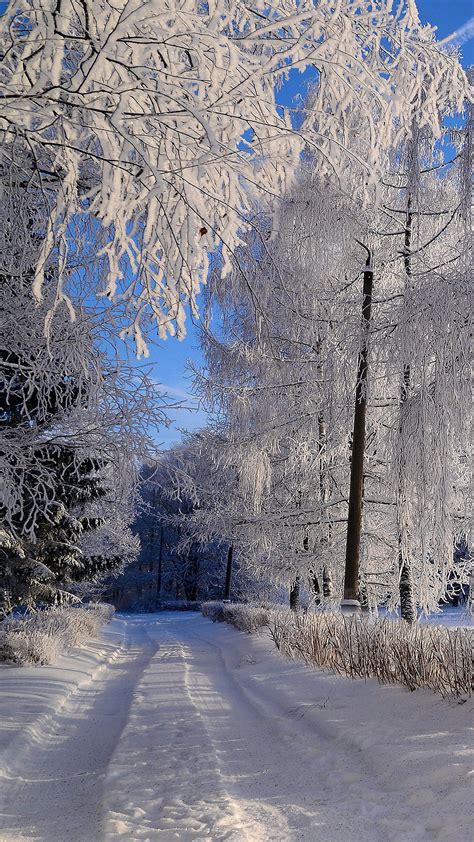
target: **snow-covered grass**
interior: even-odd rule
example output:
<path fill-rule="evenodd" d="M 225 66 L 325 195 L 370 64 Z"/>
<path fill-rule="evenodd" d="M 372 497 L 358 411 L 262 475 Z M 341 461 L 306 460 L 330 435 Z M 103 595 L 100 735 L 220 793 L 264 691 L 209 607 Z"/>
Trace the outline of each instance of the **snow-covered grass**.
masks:
<path fill-rule="evenodd" d="M 203 614 L 213 620 L 227 622 L 243 631 L 254 632 L 267 626 L 278 649 L 285 655 L 351 678 L 375 678 L 382 684 L 396 683 L 405 685 L 411 690 L 426 687 L 444 696 L 452 695 L 456 697 L 471 696 L 473 680 L 473 631 L 467 628 L 449 628 L 439 625 L 411 625 L 399 620 L 379 619 L 362 616 L 347 617 L 338 612 L 295 612 L 282 608 L 275 609 L 264 606 L 217 603 L 205 603 L 203 607 Z"/>
<path fill-rule="evenodd" d="M 91 603 L 86 605 L 74 606 L 53 607 L 20 617 L 7 618 L 0 625 L 0 661 L 17 664 L 49 664 L 54 662 L 63 652 L 88 638 L 96 636 L 101 625 L 110 621 L 114 612 L 113 606 L 103 603 Z"/>
<path fill-rule="evenodd" d="M 422 687 L 427 687 L 442 695 L 462 696 L 471 694 L 472 680 L 473 635 L 468 629 L 458 628 L 450 629 L 442 626 L 409 624 L 399 620 L 373 619 L 356 616 L 346 617 L 339 613 L 327 612 L 301 614 L 277 612 L 271 623 L 270 629 L 276 645 L 284 654 L 352 678 L 377 678 L 380 683 L 398 683 L 406 685 L 411 690 Z"/>
<path fill-rule="evenodd" d="M 278 609 L 268 609 L 265 605 L 261 605 L 234 603 L 225 603 L 217 601 L 204 602 L 201 609 L 203 615 L 215 622 L 228 622 L 236 628 L 242 631 L 253 633 L 270 626 Z"/>

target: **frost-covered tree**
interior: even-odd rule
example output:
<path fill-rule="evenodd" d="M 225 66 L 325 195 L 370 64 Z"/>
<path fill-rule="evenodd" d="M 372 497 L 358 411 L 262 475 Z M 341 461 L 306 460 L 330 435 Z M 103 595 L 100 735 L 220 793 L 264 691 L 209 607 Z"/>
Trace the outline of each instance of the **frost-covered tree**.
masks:
<path fill-rule="evenodd" d="M 132 530 L 138 504 L 134 488 L 118 496 L 116 488 L 112 488 L 106 482 L 105 491 L 97 507 L 100 517 L 96 518 L 94 528 L 82 533 L 80 543 L 82 558 L 86 560 L 83 570 L 78 571 L 79 575 L 74 577 L 70 587 L 73 594 L 81 598 L 85 595 L 89 597 L 93 594 L 101 595 L 110 590 L 110 582 L 116 580 L 126 570 L 135 563 L 140 551 L 140 538 Z"/>
<path fill-rule="evenodd" d="M 1 290 L 0 349 L 0 462 L 2 477 L 0 500 L 1 534 L 0 568 L 6 605 L 21 600 L 53 599 L 77 580 L 98 581 L 104 574 L 121 567 L 126 558 L 125 546 L 132 550 L 132 536 L 125 533 L 130 519 L 137 460 L 153 453 L 152 428 L 163 417 L 159 396 L 144 374 L 110 357 L 100 348 L 93 321 L 84 309 L 73 323 L 64 312 L 56 312 L 54 330 L 48 340 L 44 335 L 43 321 L 48 303 L 38 310 L 29 285 L 23 288 L 15 278 L 4 277 Z M 94 529 L 94 540 L 84 536 Z"/>
<path fill-rule="evenodd" d="M 175 447 L 163 464 L 162 483 L 162 493 L 168 501 L 163 522 L 175 528 L 176 538 L 175 555 L 180 558 L 184 575 L 196 583 L 193 592 L 221 597 L 232 587 L 234 596 L 237 592 L 236 581 L 225 581 L 230 577 L 230 569 L 226 578 L 226 568 L 233 539 L 232 521 L 235 513 L 231 496 L 235 474 L 231 469 L 217 465 L 216 457 L 220 443 L 215 432 L 204 430 L 185 437 L 182 445 Z"/>
<path fill-rule="evenodd" d="M 379 257 L 383 268 L 382 288 L 378 297 L 379 328 L 375 345 L 379 345 L 378 393 L 385 391 L 387 403 L 379 436 L 380 451 L 385 452 L 390 469 L 387 486 L 394 499 L 395 526 L 387 532 L 397 534 L 401 614 L 413 622 L 417 604 L 432 611 L 456 578 L 453 563 L 453 543 L 465 530 L 468 479 L 465 472 L 467 438 L 464 430 L 470 411 L 468 382 L 469 330 L 466 315 L 469 292 L 469 186 L 464 176 L 466 147 L 470 131 L 464 129 L 456 146 L 450 145 L 447 153 L 437 149 L 429 135 L 422 133 L 394 155 L 392 170 L 385 183 L 377 233 Z M 466 569 L 456 568 L 461 578 L 466 576 Z M 384 444 L 383 431 L 389 436 Z"/>
<path fill-rule="evenodd" d="M 303 177 L 282 208 L 276 236 L 268 242 L 266 220 L 262 220 L 260 237 L 250 237 L 248 248 L 240 251 L 234 272 L 227 283 L 210 287 L 210 301 L 216 301 L 223 320 L 216 331 L 203 334 L 206 368 L 197 374 L 197 387 L 208 406 L 221 422 L 221 447 L 214 447 L 214 458 L 221 469 L 232 467 L 238 478 L 231 494 L 237 548 L 253 572 L 290 587 L 296 579 L 309 585 L 315 599 L 329 598 L 340 585 L 346 503 L 345 490 L 349 466 L 349 428 L 351 413 L 348 382 L 357 353 L 359 323 L 354 314 L 354 285 L 359 277 L 360 254 L 354 238 L 360 233 L 357 223 L 348 213 L 347 203 L 309 176 Z"/>
<path fill-rule="evenodd" d="M 72 599 L 76 595 L 90 593 L 91 586 L 100 583 L 106 576 L 120 571 L 129 559 L 124 552 L 124 542 L 117 541 L 108 508 L 117 495 L 112 492 L 110 470 L 97 458 L 84 457 L 78 460 L 73 448 L 61 447 L 50 452 L 50 466 L 55 478 L 55 502 L 47 517 L 38 517 L 33 540 L 19 539 L 10 548 L 8 540 L 1 543 L 0 586 L 3 593 L 2 608 L 10 608 L 20 603 L 28 606 Z M 129 551 L 133 545 L 132 536 L 129 532 Z M 138 552 L 138 546 L 135 541 L 132 556 Z M 122 520 L 122 532 L 126 531 L 126 521 Z"/>
<path fill-rule="evenodd" d="M 125 474 L 133 470 L 133 460 L 149 453 L 152 446 L 151 437 L 154 425 L 165 421 L 160 394 L 143 372 L 107 355 L 98 345 L 99 335 L 90 329 L 92 321 L 87 313 L 72 323 L 65 314 L 58 314 L 54 338 L 48 341 L 43 334 L 42 318 L 49 303 L 39 310 L 28 288 L 20 291 L 14 282 L 5 279 L 1 290 L 2 316 L 0 328 L 1 374 L 1 415 L 0 420 L 2 473 L 3 477 L 2 500 L 7 523 L 20 534 L 34 535 L 36 512 L 47 513 L 50 502 L 54 505 L 54 482 L 49 479 L 48 457 L 41 454 L 72 443 L 79 456 L 97 450 Z"/>
<path fill-rule="evenodd" d="M 341 590 L 349 482 L 353 464 L 352 413 L 356 364 L 359 355 L 356 408 L 364 397 L 366 420 L 361 449 L 361 557 L 355 584 L 355 598 L 372 603 L 389 598 L 392 606 L 403 603 L 403 616 L 410 620 L 407 601 L 433 611 L 448 589 L 466 577 L 467 565 L 454 566 L 453 541 L 465 531 L 466 479 L 463 475 L 466 443 L 462 428 L 469 411 L 466 371 L 468 326 L 465 316 L 468 290 L 465 182 L 462 176 L 462 157 L 450 165 L 436 149 L 428 146 L 418 162 L 418 187 L 407 210 L 407 150 L 398 151 L 383 188 L 383 201 L 377 212 L 354 215 L 353 205 L 321 188 L 317 175 L 303 178 L 283 207 L 277 233 L 269 243 L 264 222 L 260 238 L 253 237 L 239 253 L 235 271 L 225 286 L 220 281 L 210 289 L 210 301 L 217 301 L 222 323 L 204 335 L 206 367 L 197 377 L 198 390 L 222 424 L 224 443 L 216 463 L 237 467 L 241 494 L 238 534 L 256 574 L 269 571 L 282 583 L 312 582 L 318 601 L 331 568 L 337 591 Z M 360 357 L 361 282 L 368 270 L 376 276 L 371 296 L 372 319 L 365 327 L 364 358 Z M 359 238 L 371 244 L 371 264 L 366 268 Z M 442 303 L 449 295 L 448 313 Z"/>
<path fill-rule="evenodd" d="M 207 274 L 210 252 L 219 251 L 222 275 L 231 270 L 231 257 L 252 223 L 254 201 L 271 201 L 287 189 L 305 143 L 310 147 L 322 180 L 333 180 L 364 204 L 378 202 L 378 177 L 384 166 L 387 146 L 410 135 L 414 121 L 440 136 L 440 111 L 460 109 L 467 84 L 456 56 L 435 43 L 433 28 L 420 24 L 414 0 L 395 5 L 389 0 L 374 4 L 368 0 L 258 0 L 250 6 L 238 0 L 161 2 L 74 0 L 22 0 L 12 3 L 0 20 L 1 82 L 0 125 L 3 164 L 14 161 L 23 173 L 14 190 L 34 192 L 42 214 L 42 248 L 35 262 L 33 289 L 40 301 L 51 251 L 59 254 L 53 310 L 63 303 L 73 309 L 63 270 L 71 250 L 71 226 L 75 225 L 91 249 L 99 264 L 97 290 L 125 308 L 123 331 L 133 335 L 139 354 L 147 351 L 142 327 L 152 317 L 162 335 L 184 332 L 184 302 L 196 310 L 196 295 Z M 318 78 L 317 95 L 300 116 L 279 104 L 277 90 L 292 69 L 310 68 Z M 349 148 L 354 131 L 359 137 L 360 151 Z M 16 225 L 29 226 L 21 212 Z M 349 166 L 356 177 L 345 178 Z"/>
<path fill-rule="evenodd" d="M 363 504 L 367 481 L 365 461 L 369 431 L 368 401 L 371 384 L 383 380 L 384 374 L 370 369 L 389 349 L 375 341 L 381 329 L 384 341 L 394 332 L 400 342 L 394 353 L 407 356 L 400 364 L 397 399 L 386 382 L 389 400 L 401 404 L 397 423 L 399 441 L 392 444 L 390 460 L 397 477 L 396 503 L 400 586 L 407 615 L 415 617 L 408 552 L 403 548 L 406 515 L 401 514 L 402 500 L 413 502 L 416 496 L 404 489 L 407 473 L 405 466 L 406 452 L 413 444 L 412 432 L 403 443 L 410 378 L 410 355 L 417 350 L 406 346 L 404 328 L 407 312 L 398 305 L 411 296 L 416 286 L 411 266 L 416 263 L 416 275 L 439 285 L 445 266 L 450 274 L 458 273 L 467 244 L 466 222 L 470 196 L 467 179 L 462 177 L 464 165 L 457 166 L 467 152 L 456 149 L 453 161 L 453 133 L 442 123 L 447 107 L 439 101 L 431 107 L 437 110 L 441 131 L 433 130 L 429 123 L 414 118 L 410 133 L 401 133 L 388 139 L 384 163 L 375 174 L 377 201 L 373 204 L 353 205 L 353 211 L 359 213 L 363 235 L 360 243 L 367 255 L 363 288 L 360 300 L 361 314 L 360 346 L 356 370 L 355 402 L 351 452 L 351 468 L 346 549 L 345 597 L 356 605 L 358 600 L 364 519 Z M 358 121 L 358 111 L 349 105 L 347 119 L 350 126 L 352 117 L 351 149 L 355 158 L 367 154 L 367 142 Z M 357 165 L 346 159 L 346 182 L 352 198 L 355 194 L 354 185 L 360 184 L 361 173 Z M 433 207 L 416 207 L 419 191 L 426 188 L 426 178 L 435 173 L 430 199 L 436 203 Z M 438 317 L 429 305 L 422 310 L 427 322 L 417 319 L 422 331 L 432 332 L 433 323 Z M 436 423 L 432 415 L 423 428 L 426 436 L 431 424 L 447 430 L 447 410 L 444 414 L 445 423 L 441 421 L 442 407 L 438 405 Z M 378 328 L 379 306 L 388 290 L 387 328 Z M 456 172 L 457 185 L 446 204 L 445 172 Z M 330 110 L 332 101 L 325 91 L 317 91 L 321 105 Z M 442 564 L 445 571 L 452 565 L 452 551 L 448 562 L 445 538 Z M 458 376 L 465 377 L 462 364 L 451 382 Z M 465 408 L 464 388 L 457 392 Z M 448 496 L 446 482 L 443 491 L 444 507 Z M 437 202 L 444 193 L 444 208 Z M 446 477 L 447 462 L 445 458 L 443 472 Z M 431 589 L 431 606 L 436 597 Z M 417 476 L 423 472 L 418 462 Z M 390 363 L 394 363 L 393 348 Z"/>
<path fill-rule="evenodd" d="M 465 421 L 469 414 L 466 366 L 469 337 L 466 317 L 468 286 L 470 185 L 467 177 L 471 135 L 469 129 L 444 131 L 443 144 L 429 126 L 413 124 L 410 137 L 402 137 L 386 151 L 385 172 L 378 177 L 378 201 L 372 207 L 357 203 L 353 189 L 361 171 L 348 163 L 346 199 L 329 190 L 310 155 L 307 163 L 311 176 L 302 177 L 282 207 L 277 223 L 265 220 L 258 235 L 250 236 L 235 258 L 235 271 L 226 284 L 218 278 L 210 292 L 222 314 L 220 329 L 204 336 L 207 369 L 198 377 L 198 389 L 224 424 L 226 444 L 217 461 L 238 467 L 243 503 L 238 529 L 256 573 L 268 568 L 284 582 L 298 586 L 312 578 L 317 600 L 331 565 L 336 568 L 337 589 L 345 572 L 345 597 L 371 605 L 387 598 L 392 608 L 400 603 L 404 619 L 414 621 L 417 605 L 425 611 L 435 610 L 450 589 L 462 587 L 469 565 L 454 565 L 453 542 L 466 530 Z M 357 133 L 357 111 L 352 112 L 354 133 L 350 147 L 355 159 L 364 152 L 364 138 Z M 345 571 L 340 566 L 345 548 Z M 328 562 L 321 565 L 321 549 Z"/>

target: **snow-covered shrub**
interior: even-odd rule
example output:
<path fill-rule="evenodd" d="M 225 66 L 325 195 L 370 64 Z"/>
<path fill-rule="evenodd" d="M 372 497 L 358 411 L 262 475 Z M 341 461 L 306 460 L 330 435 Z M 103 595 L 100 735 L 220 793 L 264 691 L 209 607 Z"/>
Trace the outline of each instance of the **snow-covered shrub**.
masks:
<path fill-rule="evenodd" d="M 203 603 L 201 607 L 201 611 L 204 617 L 210 618 L 213 622 L 223 622 L 227 619 L 224 613 L 224 603 L 217 601 L 209 601 Z"/>
<path fill-rule="evenodd" d="M 87 611 L 92 611 L 97 619 L 98 618 L 101 623 L 109 623 L 115 612 L 115 607 L 111 604 L 100 602 L 91 602 L 80 605 L 80 608 Z M 76 606 L 76 612 L 78 609 Z"/>
<path fill-rule="evenodd" d="M 86 605 L 54 607 L 23 616 L 6 619 L 0 625 L 0 661 L 18 664 L 48 664 L 53 662 L 67 649 L 78 644 L 87 638 L 95 636 L 101 626 L 112 618 L 114 611 L 112 606 L 102 603 L 91 603 Z"/>
<path fill-rule="evenodd" d="M 228 622 L 236 628 L 250 633 L 259 631 L 261 629 L 270 625 L 271 616 L 276 612 L 271 612 L 264 606 L 252 604 L 226 603 L 216 601 L 212 602 L 202 603 L 202 614 L 215 622 Z"/>

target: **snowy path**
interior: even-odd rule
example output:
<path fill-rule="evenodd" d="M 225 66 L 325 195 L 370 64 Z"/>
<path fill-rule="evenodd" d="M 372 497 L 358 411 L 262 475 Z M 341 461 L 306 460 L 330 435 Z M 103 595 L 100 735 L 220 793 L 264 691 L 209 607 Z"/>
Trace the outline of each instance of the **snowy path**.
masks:
<path fill-rule="evenodd" d="M 472 741 L 472 706 L 449 703 L 428 693 L 347 680 L 322 674 L 278 657 L 268 639 L 256 639 L 190 613 L 117 617 L 98 640 L 62 659 L 58 666 L 33 669 L 0 668 L 0 841 L 9 842 L 29 839 L 44 842 L 88 842 L 120 840 L 223 840 L 256 842 L 298 840 L 313 842 L 420 842 L 437 840 L 461 842 L 469 837 L 472 818 L 468 763 Z"/>

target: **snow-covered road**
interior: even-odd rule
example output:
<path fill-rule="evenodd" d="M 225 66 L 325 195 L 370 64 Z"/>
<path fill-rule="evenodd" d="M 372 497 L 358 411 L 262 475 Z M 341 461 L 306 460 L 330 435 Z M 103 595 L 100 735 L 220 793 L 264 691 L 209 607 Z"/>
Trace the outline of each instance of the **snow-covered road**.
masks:
<path fill-rule="evenodd" d="M 269 639 L 251 637 L 193 614 L 118 615 L 97 640 L 65 657 L 55 667 L 0 669 L 0 794 L 0 841 L 91 842 L 98 840 L 248 840 L 252 842 L 300 840 L 311 842 L 413 842 L 437 840 L 462 842 L 470 837 L 472 819 L 469 762 L 472 745 L 472 705 L 444 701 L 430 693 L 348 680 L 317 672 L 277 656 Z"/>

